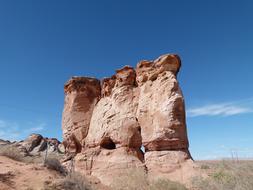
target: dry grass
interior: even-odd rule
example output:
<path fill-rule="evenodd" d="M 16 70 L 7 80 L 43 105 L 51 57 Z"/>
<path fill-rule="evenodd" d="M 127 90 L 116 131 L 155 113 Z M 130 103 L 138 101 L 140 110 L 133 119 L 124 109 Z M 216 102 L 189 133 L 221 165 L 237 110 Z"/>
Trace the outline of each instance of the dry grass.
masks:
<path fill-rule="evenodd" d="M 187 190 L 186 187 L 179 183 L 170 181 L 171 180 L 159 179 L 155 181 L 149 181 L 147 175 L 144 171 L 135 169 L 130 169 L 132 170 L 129 170 L 123 174 L 117 179 L 116 178 L 112 186 L 112 190 Z"/>
<path fill-rule="evenodd" d="M 162 179 L 158 179 L 160 180 L 154 181 L 150 184 L 149 190 L 187 190 L 187 188 L 183 185 L 177 182 L 175 182 L 168 180 Z"/>
<path fill-rule="evenodd" d="M 148 190 L 148 186 L 149 186 L 147 177 L 146 173 L 141 170 L 134 169 L 130 169 L 123 173 L 119 176 L 119 177 L 115 179 L 112 185 L 112 189 L 115 190 Z"/>
<path fill-rule="evenodd" d="M 66 175 L 67 173 L 66 169 L 61 165 L 60 161 L 56 158 L 49 158 L 51 157 L 47 158 L 44 164 L 44 166 L 51 170 L 54 170 L 58 172 L 63 175 Z"/>
<path fill-rule="evenodd" d="M 45 184 L 45 186 L 43 190 L 94 190 L 91 186 L 89 182 L 79 173 L 75 172 L 72 173 L 68 175 L 64 178 L 63 179 L 56 182 L 52 184 Z"/>
<path fill-rule="evenodd" d="M 24 161 L 24 157 L 25 157 L 18 148 L 14 146 L 10 146 L 6 145 L 7 146 L 2 146 L 0 149 L 0 154 L 1 156 L 5 156 L 14 160 L 19 161 Z"/>
<path fill-rule="evenodd" d="M 27 163 L 42 163 L 43 161 L 43 157 L 41 156 L 33 156 L 28 154 L 28 153 L 21 150 L 17 147 L 12 145 L 7 145 L 3 146 L 0 146 L 0 155 L 3 156 L 13 159 L 13 160 L 22 162 Z"/>
<path fill-rule="evenodd" d="M 253 161 L 231 161 L 227 160 L 227 161 L 202 162 L 200 167 L 202 171 L 208 174 L 208 178 L 198 177 L 192 178 L 192 186 L 189 190 L 253 190 Z M 113 181 L 115 182 L 111 185 L 112 190 L 187 190 L 186 187 L 181 184 L 167 180 L 161 179 L 154 181 L 149 181 L 146 173 L 141 170 L 133 169 L 125 172 Z M 50 183 L 45 186 L 45 190 L 91 190 L 93 189 L 90 184 L 82 175 L 75 173 L 68 174 L 55 155 L 49 155 L 44 165 L 49 169 L 57 171 L 63 175 L 63 179 L 54 184 Z M 12 146 L 0 146 L 0 155 L 5 156 L 17 161 L 21 161 L 27 163 L 43 163 L 44 155 L 34 156 L 25 155 L 18 147 Z M 10 176 L 0 175 L 0 181 L 11 185 L 12 181 L 8 180 Z"/>
<path fill-rule="evenodd" d="M 22 147 L 18 147 L 14 145 L 3 145 L 5 146 L 0 146 L 0 156 L 4 156 L 12 159 L 18 161 L 26 163 L 42 164 L 44 161 L 44 155 L 46 153 L 39 153 L 36 155 L 32 155 L 28 153 L 25 149 L 22 149 Z M 48 154 L 49 159 L 53 158 L 60 159 L 63 157 L 63 154 L 49 153 Z"/>
<path fill-rule="evenodd" d="M 222 162 L 211 163 L 207 163 L 202 167 L 201 168 L 206 171 L 209 175 L 209 177 L 207 178 L 196 177 L 192 180 L 193 186 L 194 189 L 201 190 L 252 190 L 253 188 L 253 161 L 241 161 L 237 162 L 233 161 L 220 161 Z"/>

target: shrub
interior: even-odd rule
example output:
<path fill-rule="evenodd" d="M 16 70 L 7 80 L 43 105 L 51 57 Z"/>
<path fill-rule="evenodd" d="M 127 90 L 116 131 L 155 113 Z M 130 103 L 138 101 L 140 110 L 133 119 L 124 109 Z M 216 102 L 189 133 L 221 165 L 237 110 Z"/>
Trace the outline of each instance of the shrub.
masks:
<path fill-rule="evenodd" d="M 15 175 L 11 172 L 6 172 L 8 173 L 0 173 L 0 182 L 7 184 L 8 186 L 12 186 L 14 183 L 12 180 Z"/>
<path fill-rule="evenodd" d="M 1 156 L 5 156 L 14 160 L 19 161 L 23 161 L 25 156 L 23 155 L 17 147 L 13 146 L 5 145 L 6 146 L 2 146 L 0 150 L 0 154 Z"/>
<path fill-rule="evenodd" d="M 119 175 L 119 177 L 113 181 L 112 188 L 114 190 L 148 190 L 148 185 L 149 187 L 147 176 L 145 172 L 143 170 L 139 169 L 130 169 L 125 172 Z"/>
<path fill-rule="evenodd" d="M 93 190 L 91 186 L 87 180 L 79 173 L 75 172 L 72 173 L 68 175 L 63 179 L 56 182 L 52 184 L 45 184 L 44 190 Z"/>
<path fill-rule="evenodd" d="M 59 160 L 55 158 L 50 158 L 50 157 L 46 159 L 44 165 L 45 166 L 49 169 L 54 170 L 64 175 L 68 174 L 67 173 L 65 169 L 61 164 Z"/>
<path fill-rule="evenodd" d="M 206 170 L 206 169 L 210 169 L 210 166 L 206 165 L 201 165 L 201 167 L 199 168 Z"/>
<path fill-rule="evenodd" d="M 92 190 L 92 189 L 89 183 L 81 174 L 76 172 L 72 172 L 71 174 L 67 175 L 67 176 L 64 180 L 63 182 L 64 186 L 66 189 L 77 190 Z"/>

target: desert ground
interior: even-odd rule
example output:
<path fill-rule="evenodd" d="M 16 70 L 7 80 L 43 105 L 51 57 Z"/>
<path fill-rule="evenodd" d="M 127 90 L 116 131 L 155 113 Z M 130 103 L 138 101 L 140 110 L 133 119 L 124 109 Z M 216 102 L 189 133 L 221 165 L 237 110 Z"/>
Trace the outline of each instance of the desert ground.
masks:
<path fill-rule="evenodd" d="M 110 187 L 103 186 L 97 179 L 88 178 L 74 171 L 69 171 L 57 160 L 62 160 L 62 155 L 49 157 L 48 162 L 44 163 L 44 156 L 24 156 L 13 149 L 3 149 L 3 144 L 0 147 L 0 190 L 58 190 L 62 189 L 77 190 L 126 190 L 130 189 L 137 190 L 144 190 L 148 189 L 153 190 L 215 190 L 251 190 L 253 187 L 253 160 L 212 160 L 194 161 L 195 168 L 199 175 L 197 175 L 185 184 L 161 179 L 156 182 L 151 182 L 147 180 L 147 176 L 140 172 L 131 170 L 124 176 L 119 176 L 115 181 L 114 185 Z"/>

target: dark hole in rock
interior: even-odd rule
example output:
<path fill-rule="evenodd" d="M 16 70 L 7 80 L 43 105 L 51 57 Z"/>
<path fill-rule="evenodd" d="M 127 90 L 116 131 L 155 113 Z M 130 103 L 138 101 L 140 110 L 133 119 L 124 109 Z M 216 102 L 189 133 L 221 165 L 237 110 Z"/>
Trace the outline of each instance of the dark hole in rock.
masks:
<path fill-rule="evenodd" d="M 101 140 L 100 147 L 107 149 L 111 149 L 109 150 L 113 149 L 116 149 L 116 145 L 115 144 L 111 139 L 110 137 L 105 137 L 102 141 Z"/>
<path fill-rule="evenodd" d="M 141 128 L 142 127 L 138 126 L 138 132 L 141 133 Z"/>

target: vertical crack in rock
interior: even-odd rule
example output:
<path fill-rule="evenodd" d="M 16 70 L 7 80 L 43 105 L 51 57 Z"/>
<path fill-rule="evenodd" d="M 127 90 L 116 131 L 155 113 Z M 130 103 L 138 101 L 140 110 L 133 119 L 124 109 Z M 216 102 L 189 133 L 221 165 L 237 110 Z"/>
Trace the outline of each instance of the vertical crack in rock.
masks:
<path fill-rule="evenodd" d="M 74 77 L 65 84 L 65 102 L 62 121 L 63 137 L 68 151 L 75 154 L 76 168 L 80 172 L 92 175 L 100 179 L 103 184 L 110 185 L 114 177 L 119 175 L 130 168 L 138 168 L 143 170 L 147 170 L 151 177 L 157 176 L 170 178 L 174 171 L 181 167 L 182 163 L 190 163 L 191 157 L 188 148 L 188 142 L 185 119 L 185 114 L 184 99 L 177 80 L 177 75 L 182 64 L 178 55 L 166 54 L 153 61 L 142 61 L 138 63 L 136 69 L 126 66 L 118 70 L 112 77 L 103 79 L 100 86 L 99 80 L 93 78 L 83 77 Z"/>

